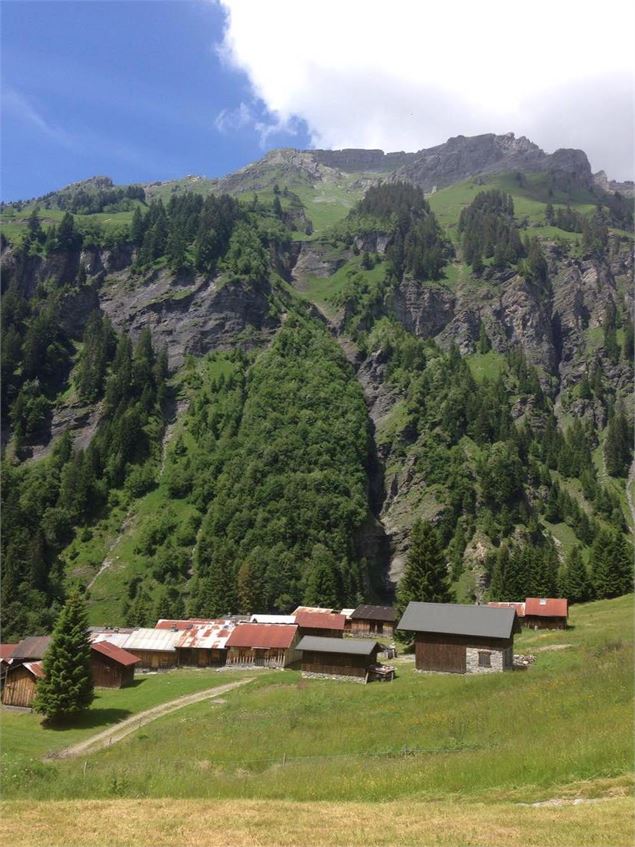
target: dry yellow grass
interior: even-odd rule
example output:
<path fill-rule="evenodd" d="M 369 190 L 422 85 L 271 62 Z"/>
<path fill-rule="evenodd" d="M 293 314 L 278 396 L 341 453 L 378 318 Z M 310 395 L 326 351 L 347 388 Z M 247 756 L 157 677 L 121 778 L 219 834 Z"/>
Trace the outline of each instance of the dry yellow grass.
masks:
<path fill-rule="evenodd" d="M 581 803 L 533 807 L 507 803 L 468 803 L 457 798 L 455 802 L 327 803 L 306 803 L 275 801 L 128 800 L 39 802 L 13 801 L 3 803 L 0 831 L 0 842 L 17 847 L 196 847 L 353 847 L 358 844 L 367 847 L 544 847 L 630 847 L 633 843 L 633 802 L 628 796 L 612 796 Z"/>

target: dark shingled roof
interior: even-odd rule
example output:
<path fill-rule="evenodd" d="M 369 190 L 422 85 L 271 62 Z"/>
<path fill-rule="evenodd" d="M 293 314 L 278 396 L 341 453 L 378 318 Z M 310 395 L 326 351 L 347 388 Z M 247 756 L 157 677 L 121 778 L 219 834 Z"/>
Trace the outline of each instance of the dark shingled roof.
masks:
<path fill-rule="evenodd" d="M 20 641 L 14 648 L 11 658 L 21 660 L 38 660 L 42 659 L 51 642 L 51 636 L 36 636 L 32 637 L 28 637 Z"/>
<path fill-rule="evenodd" d="M 512 608 L 495 608 L 484 606 L 414 602 L 410 602 L 399 623 L 397 629 L 406 631 L 507 639 L 513 632 L 516 613 Z"/>
<path fill-rule="evenodd" d="M 388 606 L 366 605 L 362 605 L 357 607 L 351 615 L 351 619 L 361 619 L 388 622 L 395 622 L 397 618 L 397 611 L 393 608 Z"/>
<path fill-rule="evenodd" d="M 309 651 L 350 655 L 371 655 L 375 649 L 380 646 L 377 642 L 371 641 L 367 639 L 334 638 L 317 636 L 303 636 L 297 646 L 297 649 Z"/>

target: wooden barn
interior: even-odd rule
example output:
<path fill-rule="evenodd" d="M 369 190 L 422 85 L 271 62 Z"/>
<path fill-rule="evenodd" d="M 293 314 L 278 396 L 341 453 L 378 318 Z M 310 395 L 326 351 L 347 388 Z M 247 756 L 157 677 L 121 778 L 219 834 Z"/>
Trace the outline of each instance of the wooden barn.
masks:
<path fill-rule="evenodd" d="M 118 640 L 116 645 L 131 653 L 139 659 L 139 667 L 144 669 L 157 670 L 175 667 L 177 662 L 176 646 L 181 636 L 181 631 L 168 629 L 138 628 L 126 636 L 121 644 Z M 109 637 L 101 639 L 112 641 Z"/>
<path fill-rule="evenodd" d="M 295 620 L 299 630 L 300 636 L 312 635 L 326 637 L 342 638 L 344 634 L 346 619 L 345 615 L 323 611 L 302 611 L 295 614 Z"/>
<path fill-rule="evenodd" d="M 227 666 L 284 668 L 298 661 L 300 657 L 296 647 L 299 638 L 298 627 L 294 625 L 242 623 L 233 630 L 227 640 Z"/>
<path fill-rule="evenodd" d="M 526 598 L 525 604 L 525 613 L 523 621 L 525 626 L 536 629 L 566 629 L 568 620 L 568 603 L 567 599 L 550 598 Z"/>
<path fill-rule="evenodd" d="M 298 645 L 298 650 L 302 652 L 301 665 L 302 672 L 304 676 L 352 679 L 363 682 L 368 682 L 373 670 L 378 665 L 377 655 L 382 649 L 382 645 L 367 639 L 356 639 L 352 638 L 342 639 L 309 635 L 302 637 Z"/>
<path fill-rule="evenodd" d="M 361 635 L 365 636 L 380 635 L 387 635 L 392 636 L 397 620 L 397 611 L 390 606 L 361 605 L 354 610 L 351 615 L 351 625 L 350 630 L 353 635 Z"/>
<path fill-rule="evenodd" d="M 410 602 L 397 626 L 398 631 L 413 632 L 415 641 L 415 663 L 417 670 L 452 673 L 486 673 L 513 669 L 513 636 L 519 629 L 516 612 L 510 608 L 417 602 Z"/>
<path fill-rule="evenodd" d="M 486 606 L 493 608 L 510 608 L 515 610 L 520 624 L 522 625 L 525 614 L 525 602 L 515 601 L 489 601 Z"/>
<path fill-rule="evenodd" d="M 0 687 L 4 684 L 4 680 L 8 669 L 11 665 L 13 663 L 12 654 L 17 644 L 3 643 L 5 644 L 0 644 Z"/>
<path fill-rule="evenodd" d="M 176 645 L 177 663 L 180 666 L 207 667 L 217 667 L 222 666 L 226 663 L 227 655 L 227 639 L 236 626 L 230 621 L 220 620 L 203 623 L 196 623 L 180 632 L 180 637 Z"/>
<path fill-rule="evenodd" d="M 45 677 L 41 661 L 12 664 L 7 670 L 5 681 L 2 692 L 2 704 L 8 706 L 31 708 L 36 692 L 38 681 Z"/>
<path fill-rule="evenodd" d="M 132 683 L 134 679 L 134 670 L 140 659 L 127 651 L 106 641 L 100 641 L 91 643 L 91 671 L 93 683 L 96 687 L 115 688 L 121 688 Z"/>

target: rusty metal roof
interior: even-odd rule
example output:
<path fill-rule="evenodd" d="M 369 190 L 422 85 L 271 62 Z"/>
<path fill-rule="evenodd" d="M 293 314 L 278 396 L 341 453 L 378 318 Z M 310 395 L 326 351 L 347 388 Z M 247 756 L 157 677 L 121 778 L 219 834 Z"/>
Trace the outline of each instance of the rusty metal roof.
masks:
<path fill-rule="evenodd" d="M 525 603 L 523 602 L 491 601 L 487 603 L 488 607 L 497 608 L 514 608 L 519 618 L 520 617 L 524 617 L 525 613 Z"/>
<path fill-rule="evenodd" d="M 124 631 L 117 631 L 113 630 L 96 632 L 91 634 L 90 637 L 91 643 L 100 643 L 106 641 L 113 645 L 121 648 L 135 630 L 133 629 L 129 629 Z"/>
<path fill-rule="evenodd" d="M 12 658 L 13 651 L 17 644 L 0 644 L 0 659 L 6 661 Z"/>
<path fill-rule="evenodd" d="M 220 619 L 193 619 L 159 619 L 154 628 L 157 629 L 165 629 L 188 630 L 198 624 L 216 624 L 223 621 Z"/>
<path fill-rule="evenodd" d="M 152 628 L 138 628 L 129 635 L 121 646 L 126 650 L 134 651 L 137 650 L 143 651 L 174 652 L 182 633 L 178 631 L 168 630 L 159 630 Z"/>
<path fill-rule="evenodd" d="M 124 666 L 129 666 L 138 663 L 140 659 L 127 651 L 107 641 L 99 641 L 91 644 L 91 649 L 95 652 L 107 657 Z"/>
<path fill-rule="evenodd" d="M 351 615 L 351 619 L 356 620 L 366 620 L 388 622 L 394 622 L 397 618 L 397 611 L 393 608 L 388 606 L 368 605 L 360 605 L 355 609 Z"/>
<path fill-rule="evenodd" d="M 51 636 L 35 636 L 23 639 L 15 646 L 11 656 L 13 659 L 26 660 L 38 660 L 42 659 L 51 642 Z"/>
<path fill-rule="evenodd" d="M 43 667 L 43 664 L 40 660 L 35 662 L 26 662 L 22 664 L 32 675 L 38 679 L 43 679 L 45 675 Z"/>
<path fill-rule="evenodd" d="M 568 603 L 567 599 L 553 598 L 526 598 L 525 605 L 525 616 L 563 617 L 567 617 L 568 613 Z"/>
<path fill-rule="evenodd" d="M 297 625 L 242 623 L 233 630 L 226 642 L 227 647 L 253 648 L 260 649 L 287 649 L 291 647 L 297 632 Z"/>
<path fill-rule="evenodd" d="M 228 638 L 235 627 L 234 623 L 230 621 L 215 621 L 202 624 L 193 624 L 192 627 L 180 632 L 180 637 L 176 645 L 177 648 L 207 649 L 225 649 Z"/>
<path fill-rule="evenodd" d="M 295 615 L 296 623 L 302 628 L 344 630 L 346 621 L 346 617 L 341 614 L 336 614 L 325 612 L 308 612 L 300 612 Z"/>

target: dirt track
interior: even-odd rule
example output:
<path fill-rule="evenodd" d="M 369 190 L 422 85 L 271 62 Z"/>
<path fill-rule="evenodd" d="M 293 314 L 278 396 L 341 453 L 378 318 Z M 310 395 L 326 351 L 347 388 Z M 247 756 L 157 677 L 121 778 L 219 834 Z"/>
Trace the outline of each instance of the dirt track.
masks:
<path fill-rule="evenodd" d="M 116 743 L 146 724 L 158 718 L 184 707 L 204 700 L 213 699 L 234 689 L 252 681 L 254 677 L 204 690 L 193 694 L 184 696 L 136 714 L 97 734 L 81 742 L 50 754 L 47 759 L 69 758 L 92 753 Z"/>

